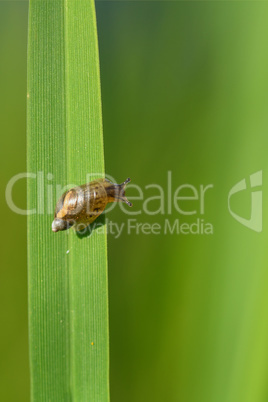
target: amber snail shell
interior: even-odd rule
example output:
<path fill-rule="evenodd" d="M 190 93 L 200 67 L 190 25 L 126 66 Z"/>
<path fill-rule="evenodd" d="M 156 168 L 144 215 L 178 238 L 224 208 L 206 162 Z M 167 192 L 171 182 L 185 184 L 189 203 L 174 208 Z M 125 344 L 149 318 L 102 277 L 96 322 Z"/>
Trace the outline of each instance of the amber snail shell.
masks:
<path fill-rule="evenodd" d="M 72 227 L 76 230 L 80 231 L 82 226 L 84 228 L 94 221 L 104 210 L 107 204 L 113 202 L 124 202 L 131 207 L 132 203 L 128 201 L 125 195 L 125 186 L 130 182 L 129 178 L 121 184 L 116 184 L 102 178 L 69 190 L 64 193 L 60 198 L 57 203 L 52 224 L 52 231 L 54 232 L 66 230 Z"/>

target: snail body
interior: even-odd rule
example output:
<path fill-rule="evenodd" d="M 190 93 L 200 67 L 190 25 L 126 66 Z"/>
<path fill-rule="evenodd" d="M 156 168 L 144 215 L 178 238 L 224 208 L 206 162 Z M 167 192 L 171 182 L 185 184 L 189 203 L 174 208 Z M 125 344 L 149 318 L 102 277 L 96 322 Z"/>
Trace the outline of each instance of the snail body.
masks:
<path fill-rule="evenodd" d="M 56 205 L 53 222 L 52 223 L 52 231 L 56 232 L 66 230 L 72 227 L 76 230 L 81 230 L 81 227 L 86 227 L 96 219 L 104 210 L 107 204 L 111 202 L 124 202 L 131 207 L 132 205 L 127 199 L 125 195 L 125 187 L 130 180 L 129 178 L 121 184 L 115 184 L 106 179 L 99 179 L 83 185 L 71 189 L 67 191 L 61 196 Z"/>

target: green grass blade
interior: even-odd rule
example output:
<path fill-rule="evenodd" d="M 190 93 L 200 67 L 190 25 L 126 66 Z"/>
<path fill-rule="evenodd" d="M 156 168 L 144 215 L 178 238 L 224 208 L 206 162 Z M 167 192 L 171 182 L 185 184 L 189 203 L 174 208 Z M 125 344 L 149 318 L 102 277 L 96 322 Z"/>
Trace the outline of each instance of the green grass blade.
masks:
<path fill-rule="evenodd" d="M 31 0 L 29 10 L 28 77 L 28 171 L 34 174 L 28 180 L 28 209 L 37 212 L 28 216 L 28 267 L 29 289 L 29 323 L 31 386 L 32 401 L 109 401 L 108 302 L 106 236 L 103 227 L 94 231 L 91 237 L 79 238 L 73 231 L 53 233 L 51 227 L 54 206 L 56 202 L 56 185 L 83 184 L 87 179 L 87 174 L 104 175 L 104 163 L 99 68 L 96 23 L 93 0 L 56 0 L 50 1 Z"/>

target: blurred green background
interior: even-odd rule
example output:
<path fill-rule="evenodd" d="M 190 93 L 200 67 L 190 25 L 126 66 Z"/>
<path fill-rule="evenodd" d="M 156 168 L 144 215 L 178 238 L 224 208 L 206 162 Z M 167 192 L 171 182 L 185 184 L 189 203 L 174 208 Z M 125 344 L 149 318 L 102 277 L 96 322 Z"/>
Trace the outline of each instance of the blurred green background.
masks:
<path fill-rule="evenodd" d="M 187 402 L 263 402 L 268 400 L 268 303 L 267 200 L 268 54 L 268 2 L 132 2 L 100 1 L 96 5 L 100 54 L 106 172 L 120 182 L 128 176 L 143 189 L 152 182 L 161 185 L 166 193 L 168 171 L 172 172 L 173 191 L 182 184 L 189 183 L 195 186 L 214 184 L 205 199 L 205 221 L 213 223 L 214 235 L 149 235 L 124 232 L 118 239 L 108 236 L 111 379 L 111 400 L 118 402 L 180 401 Z M 14 214 L 7 206 L 5 200 L 5 188 L 12 175 L 26 171 L 26 99 L 27 1 L 0 1 L 0 34 L 1 196 L 2 215 L 0 289 L 1 317 L 0 350 L 0 401 L 29 401 L 29 385 L 27 317 L 26 217 Z M 263 174 L 263 232 L 257 233 L 235 221 L 228 212 L 227 197 L 233 184 L 261 170 Z M 143 213 L 135 217 L 138 221 L 163 224 L 166 218 L 189 223 L 202 216 L 184 217 L 174 211 L 170 217 L 166 212 L 151 217 Z M 250 189 L 237 196 L 232 205 L 233 210 L 246 218 L 250 217 Z M 26 204 L 26 183 L 22 180 L 14 186 L 14 203 L 23 208 Z M 129 218 L 117 207 L 107 217 L 121 224 Z M 159 194 L 149 189 L 144 191 L 147 197 Z M 142 202 L 136 199 L 134 209 L 142 209 Z M 129 188 L 128 197 L 137 195 L 137 190 Z M 156 209 L 160 206 L 156 199 L 150 206 Z"/>

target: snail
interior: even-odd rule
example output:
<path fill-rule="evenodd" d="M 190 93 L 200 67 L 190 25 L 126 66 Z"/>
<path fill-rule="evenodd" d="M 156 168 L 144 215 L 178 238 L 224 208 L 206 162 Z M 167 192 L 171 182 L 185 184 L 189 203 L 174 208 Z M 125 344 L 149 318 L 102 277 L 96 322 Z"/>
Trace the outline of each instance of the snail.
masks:
<path fill-rule="evenodd" d="M 77 231 L 81 230 L 81 226 L 84 228 L 94 221 L 104 210 L 107 204 L 111 202 L 125 202 L 128 206 L 132 207 L 132 203 L 128 201 L 125 195 L 125 187 L 130 181 L 129 177 L 121 184 L 115 184 L 106 179 L 102 178 L 80 186 L 71 189 L 67 191 L 61 196 L 56 205 L 53 222 L 52 223 L 52 231 L 55 232 L 66 230 L 72 227 Z"/>

